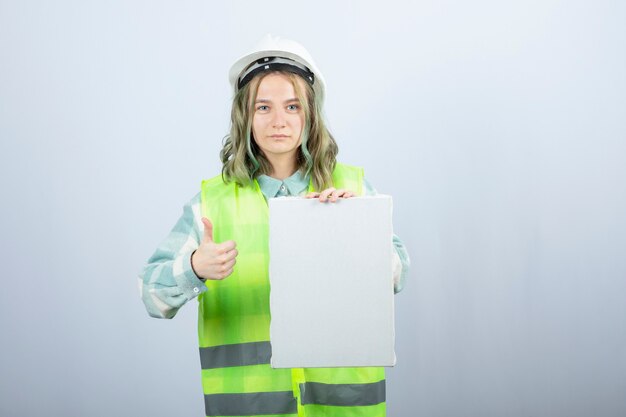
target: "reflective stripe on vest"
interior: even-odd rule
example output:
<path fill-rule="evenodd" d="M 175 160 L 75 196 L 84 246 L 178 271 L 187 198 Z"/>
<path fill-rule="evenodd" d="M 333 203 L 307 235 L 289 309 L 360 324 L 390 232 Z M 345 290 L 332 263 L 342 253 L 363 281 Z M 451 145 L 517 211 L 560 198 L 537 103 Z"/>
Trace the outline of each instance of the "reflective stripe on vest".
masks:
<path fill-rule="evenodd" d="M 295 414 L 297 411 L 297 404 L 292 391 L 280 392 L 269 392 L 238 394 L 221 394 L 205 395 L 205 408 L 207 416 L 237 416 Z"/>
<path fill-rule="evenodd" d="M 362 406 L 375 405 L 385 401 L 385 381 L 382 380 L 378 382 L 362 384 L 332 384 L 312 382 L 308 382 L 300 384 L 301 396 L 301 401 L 303 405 L 312 404 L 339 406 Z"/>
<path fill-rule="evenodd" d="M 201 196 L 202 214 L 213 222 L 213 237 L 215 242 L 235 240 L 239 254 L 232 274 L 224 280 L 210 280 L 206 282 L 208 290 L 199 296 L 199 319 L 198 328 L 206 416 L 265 415 L 289 415 L 326 416 L 381 417 L 385 415 L 384 368 L 322 368 L 295 370 L 270 368 L 271 347 L 269 341 L 268 216 L 268 208 L 257 181 L 247 187 L 223 183 L 221 175 L 203 182 Z M 332 175 L 334 187 L 353 191 L 359 196 L 363 191 L 363 170 L 338 163 Z"/>
<path fill-rule="evenodd" d="M 264 364 L 269 364 L 271 357 L 271 346 L 270 342 L 254 342 L 250 343 L 236 344 L 200 348 L 201 369 L 210 369 L 237 366 L 242 366 Z"/>

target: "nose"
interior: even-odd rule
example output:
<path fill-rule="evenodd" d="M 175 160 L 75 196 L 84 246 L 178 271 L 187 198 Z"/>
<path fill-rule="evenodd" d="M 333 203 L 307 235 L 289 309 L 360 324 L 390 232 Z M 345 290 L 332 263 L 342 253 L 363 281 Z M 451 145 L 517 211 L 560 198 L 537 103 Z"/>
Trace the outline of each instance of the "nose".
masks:
<path fill-rule="evenodd" d="M 274 116 L 272 122 L 272 126 L 279 129 L 285 127 L 286 122 L 285 121 L 285 116 L 281 110 L 276 110 L 278 111 L 274 112 Z"/>

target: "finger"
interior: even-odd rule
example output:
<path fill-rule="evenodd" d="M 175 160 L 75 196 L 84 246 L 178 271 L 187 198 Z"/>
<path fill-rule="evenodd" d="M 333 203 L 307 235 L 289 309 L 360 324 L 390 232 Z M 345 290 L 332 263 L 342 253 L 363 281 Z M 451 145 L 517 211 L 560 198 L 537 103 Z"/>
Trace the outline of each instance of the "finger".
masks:
<path fill-rule="evenodd" d="M 205 243 L 209 243 L 213 242 L 213 226 L 211 222 L 208 218 L 204 217 L 202 217 L 202 222 L 204 226 L 204 229 L 202 241 Z"/>
<path fill-rule="evenodd" d="M 236 262 L 236 259 L 233 259 L 223 264 L 222 267 L 221 272 L 227 272 L 228 270 L 232 270 Z"/>
<path fill-rule="evenodd" d="M 328 201 L 329 195 L 332 194 L 333 191 L 335 191 L 335 188 L 332 187 L 322 191 L 319 197 L 319 200 L 323 202 L 326 201 Z"/>
<path fill-rule="evenodd" d="M 235 249 L 233 250 L 218 256 L 216 259 L 218 263 L 223 263 L 231 261 L 233 259 L 235 259 L 239 252 Z"/>
<path fill-rule="evenodd" d="M 220 269 L 219 271 L 215 273 L 213 278 L 210 279 L 221 280 L 229 276 L 233 272 L 233 268 L 223 268 L 225 269 Z"/>
<path fill-rule="evenodd" d="M 344 194 L 345 192 L 345 190 L 341 189 L 340 189 L 333 191 L 329 196 L 329 201 L 332 202 L 336 202 L 338 198 Z"/>
<path fill-rule="evenodd" d="M 217 244 L 216 246 L 216 250 L 218 254 L 224 254 L 233 250 L 236 248 L 236 242 L 232 240 L 230 240 Z"/>
<path fill-rule="evenodd" d="M 352 192 L 348 190 L 342 190 L 343 192 L 337 196 L 339 197 L 337 198 L 349 198 L 354 196 L 356 195 Z"/>
<path fill-rule="evenodd" d="M 306 195 L 305 194 L 305 198 L 315 198 L 319 197 L 319 193 L 317 192 L 311 192 Z"/>

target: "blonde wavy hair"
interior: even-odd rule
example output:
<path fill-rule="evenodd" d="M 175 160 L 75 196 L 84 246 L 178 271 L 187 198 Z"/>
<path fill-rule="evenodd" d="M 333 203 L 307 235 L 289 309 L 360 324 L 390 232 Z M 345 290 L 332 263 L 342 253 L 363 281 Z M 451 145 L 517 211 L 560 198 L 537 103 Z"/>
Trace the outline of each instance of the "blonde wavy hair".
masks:
<path fill-rule="evenodd" d="M 297 167 L 304 176 L 310 175 L 315 190 L 321 190 L 332 186 L 332 173 L 335 167 L 338 150 L 336 142 L 324 123 L 323 116 L 322 102 L 315 94 L 313 89 L 308 82 L 298 83 L 298 75 L 283 71 L 273 71 L 259 74 L 242 88 L 236 92 L 232 104 L 230 133 L 224 138 L 220 158 L 223 164 L 222 177 L 225 183 L 234 182 L 242 186 L 251 185 L 255 178 L 262 174 L 269 175 L 272 171 L 271 164 L 257 145 L 254 140 L 252 132 L 252 121 L 255 110 L 255 104 L 258 87 L 263 78 L 268 75 L 278 73 L 283 75 L 289 79 L 293 86 L 305 117 L 300 148 L 297 155 Z"/>

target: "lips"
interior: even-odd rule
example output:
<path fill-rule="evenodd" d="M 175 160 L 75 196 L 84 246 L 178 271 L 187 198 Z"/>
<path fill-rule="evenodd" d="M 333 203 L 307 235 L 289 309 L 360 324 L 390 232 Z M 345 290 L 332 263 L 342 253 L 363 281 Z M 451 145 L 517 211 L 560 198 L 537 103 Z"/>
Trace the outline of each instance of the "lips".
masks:
<path fill-rule="evenodd" d="M 276 139 L 287 138 L 290 136 L 281 134 L 276 134 L 274 135 L 269 136 Z"/>

